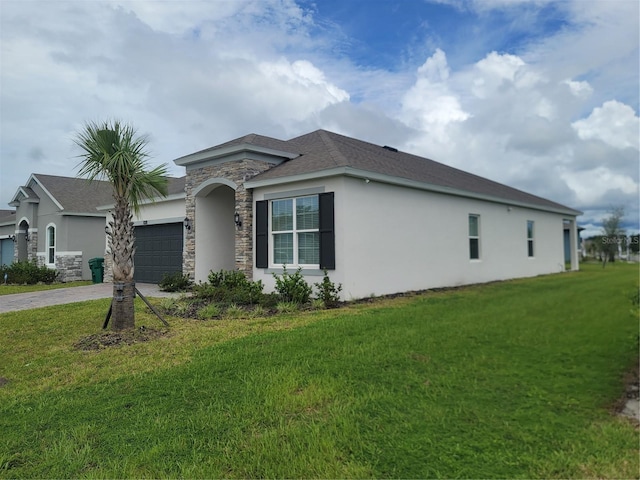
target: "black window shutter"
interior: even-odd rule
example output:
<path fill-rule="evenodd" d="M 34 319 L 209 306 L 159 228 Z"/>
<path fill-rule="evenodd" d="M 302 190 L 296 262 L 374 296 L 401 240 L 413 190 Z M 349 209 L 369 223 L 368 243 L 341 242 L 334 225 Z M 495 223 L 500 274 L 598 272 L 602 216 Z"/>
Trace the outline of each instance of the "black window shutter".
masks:
<path fill-rule="evenodd" d="M 320 268 L 331 270 L 335 269 L 335 243 L 334 220 L 334 192 L 328 192 L 319 194 L 319 222 L 320 244 Z"/>
<path fill-rule="evenodd" d="M 256 201 L 256 219 L 255 258 L 256 268 L 268 268 L 268 201 Z"/>

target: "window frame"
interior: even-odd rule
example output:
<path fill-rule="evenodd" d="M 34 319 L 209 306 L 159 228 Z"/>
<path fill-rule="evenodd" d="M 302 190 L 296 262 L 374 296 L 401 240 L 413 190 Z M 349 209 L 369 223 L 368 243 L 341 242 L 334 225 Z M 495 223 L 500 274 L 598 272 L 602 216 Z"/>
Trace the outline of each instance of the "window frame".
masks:
<path fill-rule="evenodd" d="M 468 214 L 468 239 L 469 253 L 468 253 L 470 261 L 477 261 L 481 259 L 481 253 L 480 230 L 480 214 Z M 471 221 L 472 217 L 476 219 L 476 231 L 475 235 L 472 235 L 471 228 Z M 475 252 L 477 256 L 474 256 L 474 252 Z M 474 242 L 475 244 L 475 251 L 474 248 Z"/>
<path fill-rule="evenodd" d="M 47 225 L 46 230 L 46 235 L 45 242 L 46 240 L 45 250 L 46 260 L 46 264 L 50 266 L 55 266 L 55 262 L 57 247 L 57 226 L 52 223 Z M 49 260 L 53 259 L 53 261 Z"/>
<path fill-rule="evenodd" d="M 528 258 L 535 258 L 535 221 L 531 220 L 527 220 L 527 252 Z"/>
<path fill-rule="evenodd" d="M 287 197 L 268 200 L 268 231 L 269 245 L 268 249 L 269 263 L 272 269 L 282 266 L 283 264 L 290 265 L 296 268 L 300 267 L 304 269 L 319 269 L 321 252 L 320 239 L 321 232 L 320 227 L 320 199 L 318 194 L 304 195 Z M 298 228 L 298 218 L 297 209 L 299 200 L 315 197 L 317 219 L 315 228 Z M 300 263 L 300 235 L 305 233 L 316 233 L 316 239 L 317 253 L 318 263 Z M 291 201 L 291 229 L 273 230 L 273 209 L 275 203 Z M 276 235 L 291 235 L 291 263 L 283 262 L 276 262 Z"/>

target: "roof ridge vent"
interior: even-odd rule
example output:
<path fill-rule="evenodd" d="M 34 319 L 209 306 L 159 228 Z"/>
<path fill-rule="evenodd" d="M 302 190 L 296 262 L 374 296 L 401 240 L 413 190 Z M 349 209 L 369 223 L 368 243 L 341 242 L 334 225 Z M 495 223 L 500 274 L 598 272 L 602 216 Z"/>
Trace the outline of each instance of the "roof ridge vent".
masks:
<path fill-rule="evenodd" d="M 384 145 L 386 146 L 381 147 L 392 152 L 398 152 L 398 149 L 387 145 Z"/>

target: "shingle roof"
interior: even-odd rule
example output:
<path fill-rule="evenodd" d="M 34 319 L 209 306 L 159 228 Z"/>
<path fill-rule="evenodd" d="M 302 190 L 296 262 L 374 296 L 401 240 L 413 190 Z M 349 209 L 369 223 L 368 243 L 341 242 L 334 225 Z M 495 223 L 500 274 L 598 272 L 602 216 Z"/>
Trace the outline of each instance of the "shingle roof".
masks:
<path fill-rule="evenodd" d="M 437 162 L 429 159 L 391 149 L 324 130 L 318 130 L 284 142 L 280 141 L 280 150 L 301 154 L 300 156 L 284 162 L 252 178 L 251 182 L 289 177 L 343 167 L 409 180 L 427 185 L 471 193 L 476 195 L 541 207 L 547 209 L 561 210 L 576 214 L 582 213 L 552 201 Z M 223 145 L 246 143 L 259 140 L 261 147 L 265 141 L 265 137 L 249 135 Z"/>
<path fill-rule="evenodd" d="M 65 212 L 70 213 L 98 213 L 96 207 L 113 201 L 112 196 L 112 189 L 109 182 L 96 180 L 90 181 L 86 179 L 80 178 L 38 174 L 33 174 L 33 176 L 49 193 L 62 207 Z"/>
<path fill-rule="evenodd" d="M 15 218 L 16 211 L 14 210 L 8 210 L 0 209 L 0 224 L 9 223 L 15 223 Z"/>
<path fill-rule="evenodd" d="M 180 194 L 185 192 L 185 186 L 186 176 L 177 178 L 173 177 L 167 177 L 168 181 L 168 195 Z"/>
<path fill-rule="evenodd" d="M 59 176 L 39 174 L 33 174 L 33 176 L 50 194 L 62 207 L 66 213 L 98 213 L 97 207 L 113 203 L 112 188 L 110 183 L 106 181 L 95 180 L 91 181 L 81 178 Z M 185 181 L 185 177 L 178 178 L 168 177 L 168 194 L 170 195 L 184 192 Z"/>

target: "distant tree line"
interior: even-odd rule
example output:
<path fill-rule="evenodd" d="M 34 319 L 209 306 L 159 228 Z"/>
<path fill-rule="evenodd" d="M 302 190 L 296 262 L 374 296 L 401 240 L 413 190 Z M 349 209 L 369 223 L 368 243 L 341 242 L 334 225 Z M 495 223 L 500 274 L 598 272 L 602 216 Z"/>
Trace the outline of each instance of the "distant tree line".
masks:
<path fill-rule="evenodd" d="M 640 235 L 638 234 L 627 236 L 625 230 L 622 226 L 622 220 L 624 216 L 624 210 L 621 206 L 610 209 L 609 216 L 603 220 L 602 229 L 602 235 L 596 235 L 585 240 L 585 249 L 587 255 L 599 259 L 603 264 L 603 269 L 607 262 L 614 262 L 617 256 L 631 254 L 638 254 L 640 249 Z"/>

